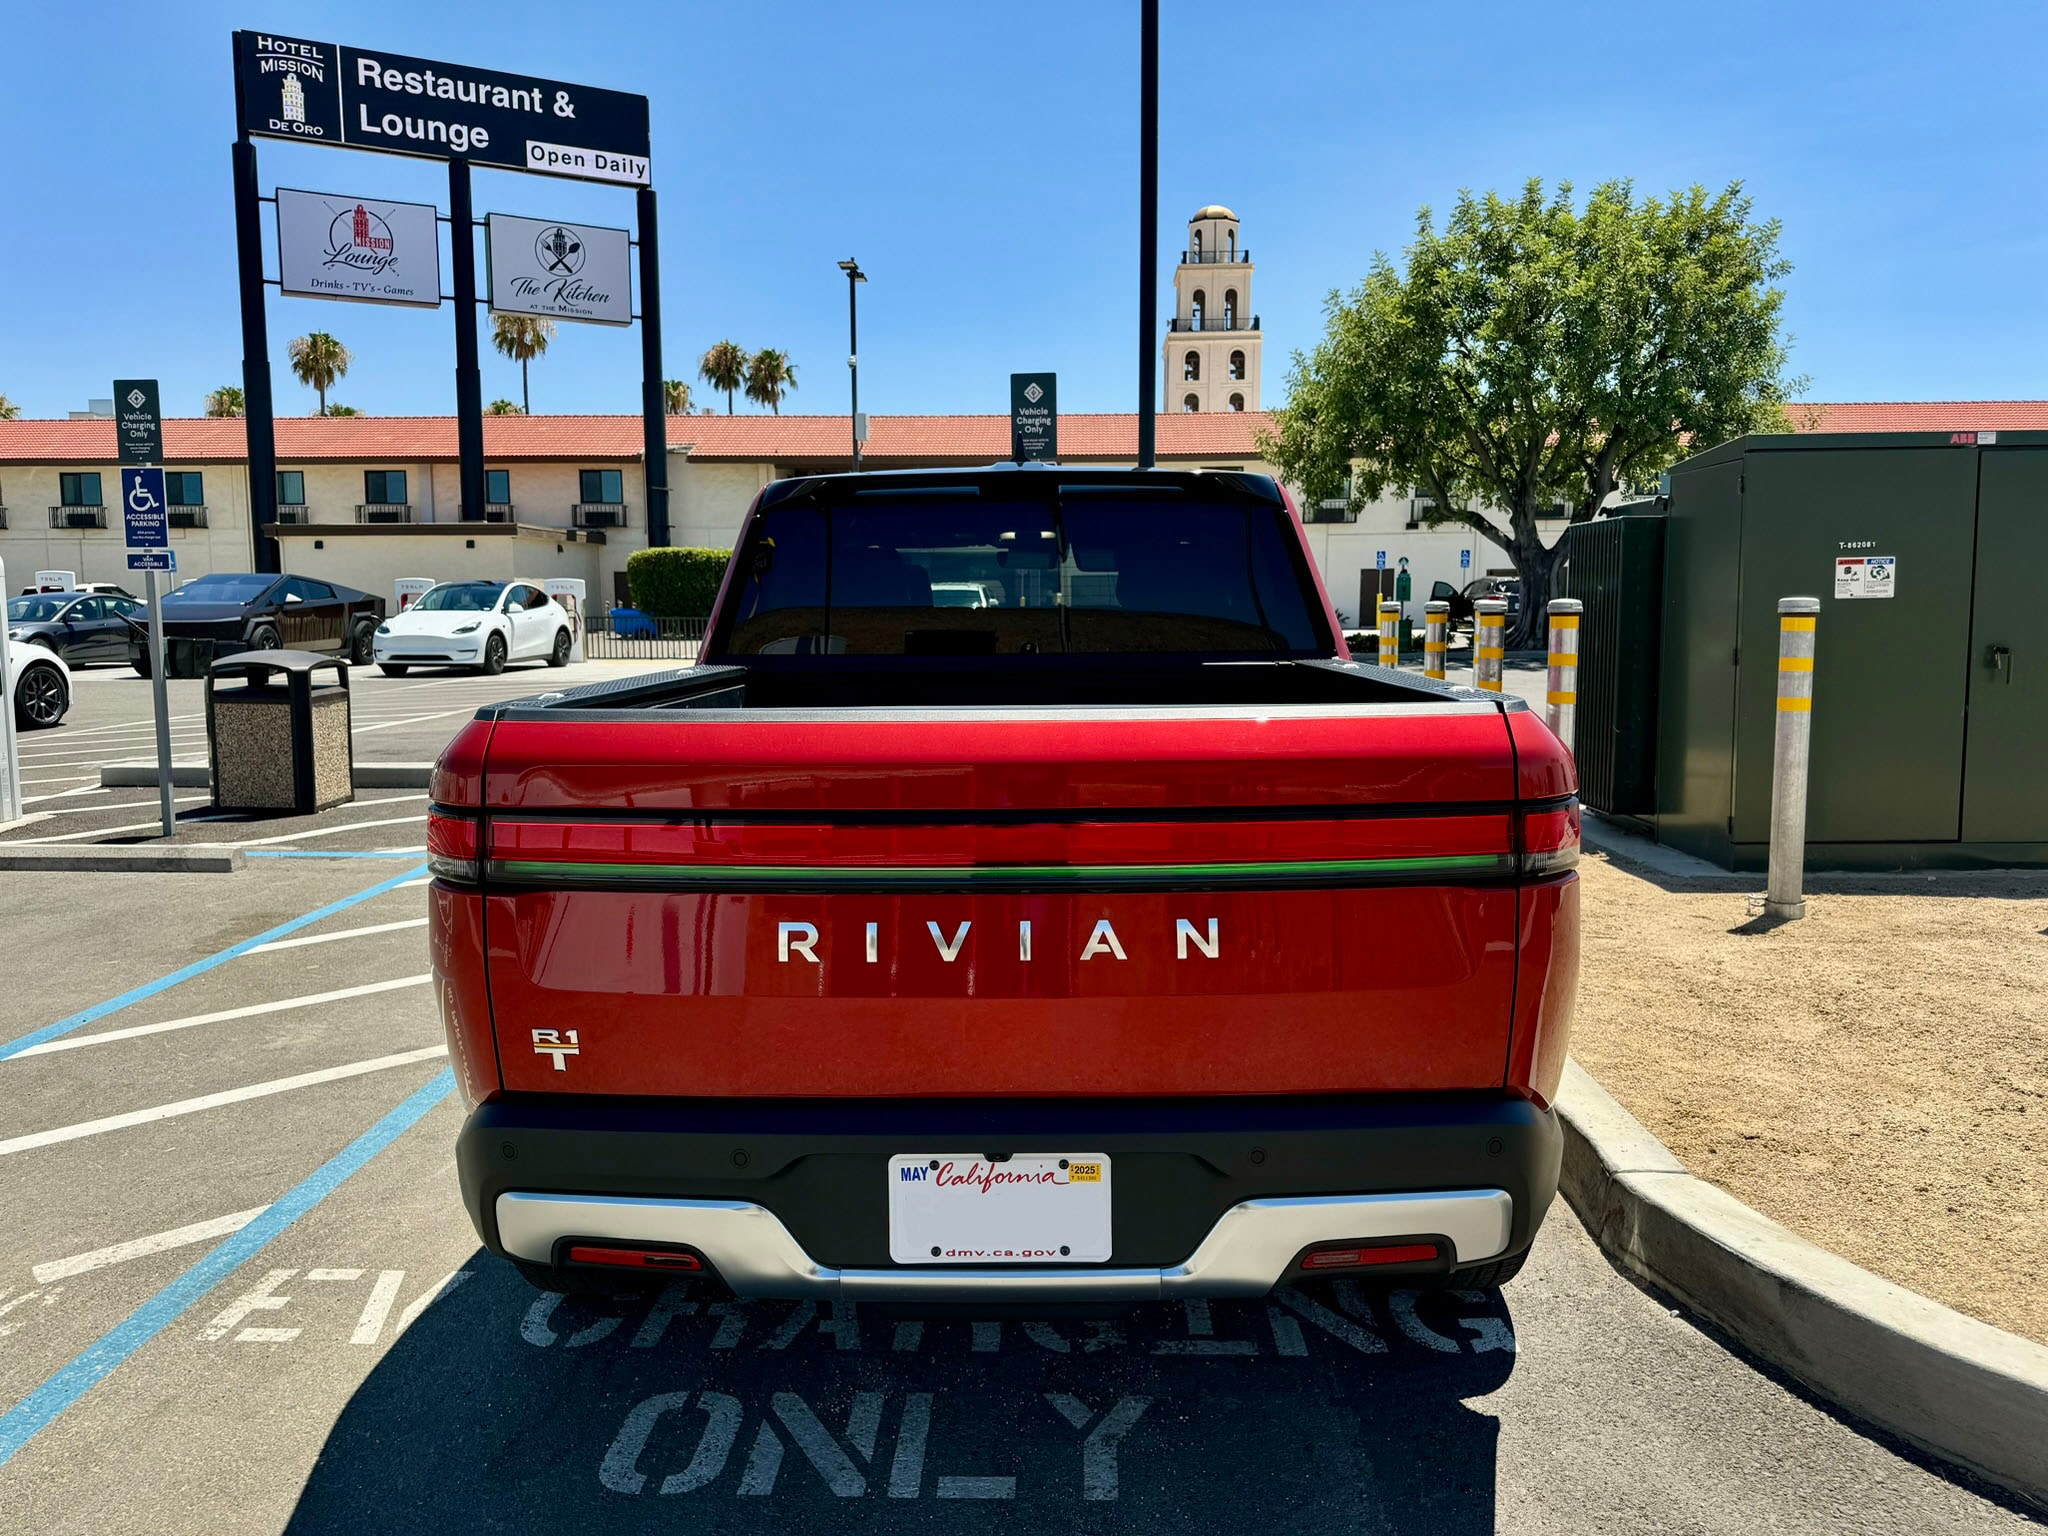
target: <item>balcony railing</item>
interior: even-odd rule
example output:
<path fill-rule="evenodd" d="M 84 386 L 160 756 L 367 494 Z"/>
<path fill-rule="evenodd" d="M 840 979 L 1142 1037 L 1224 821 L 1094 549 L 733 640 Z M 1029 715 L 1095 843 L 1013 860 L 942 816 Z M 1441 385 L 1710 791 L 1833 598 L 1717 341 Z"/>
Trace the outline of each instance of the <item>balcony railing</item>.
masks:
<path fill-rule="evenodd" d="M 367 503 L 356 505 L 357 521 L 361 523 L 409 523 L 413 521 L 413 507 L 409 504 Z"/>
<path fill-rule="evenodd" d="M 50 507 L 50 526 L 54 529 L 103 529 L 107 527 L 107 509 L 103 506 L 65 506 Z"/>
<path fill-rule="evenodd" d="M 1249 248 L 1233 251 L 1182 251 L 1181 258 L 1182 264 L 1249 264 L 1251 260 Z"/>
<path fill-rule="evenodd" d="M 207 508 L 203 505 L 191 505 L 174 505 L 167 508 L 168 525 L 173 528 L 206 528 L 208 524 Z"/>
<path fill-rule="evenodd" d="M 280 524 L 305 524 L 311 522 L 307 506 L 303 503 L 279 503 L 276 508 L 276 522 Z"/>
<path fill-rule="evenodd" d="M 513 522 L 517 521 L 515 505 L 510 503 L 487 502 L 484 508 L 482 520 L 488 522 Z M 467 520 L 467 505 L 457 504 L 456 513 L 457 520 Z"/>
<path fill-rule="evenodd" d="M 572 507 L 572 519 L 575 526 L 586 528 L 623 528 L 627 526 L 627 506 L 623 503 L 602 503 L 596 504 L 578 503 Z"/>
<path fill-rule="evenodd" d="M 1240 319 L 1226 314 L 1188 317 L 1174 317 L 1169 320 L 1169 330 L 1173 332 L 1195 332 L 1260 331 L 1260 321 L 1258 316 L 1253 316 L 1247 326 Z"/>

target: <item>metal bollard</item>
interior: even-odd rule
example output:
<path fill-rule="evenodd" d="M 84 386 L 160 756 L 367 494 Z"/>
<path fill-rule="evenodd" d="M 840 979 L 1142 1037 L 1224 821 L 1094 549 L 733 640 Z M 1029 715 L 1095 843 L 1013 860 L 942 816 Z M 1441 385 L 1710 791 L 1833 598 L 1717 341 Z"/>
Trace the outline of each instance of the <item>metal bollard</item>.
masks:
<path fill-rule="evenodd" d="M 1441 682 L 1446 680 L 1446 663 L 1449 622 L 1449 603 L 1440 599 L 1425 603 L 1424 676 Z"/>
<path fill-rule="evenodd" d="M 1378 603 L 1378 664 L 1384 667 L 1395 667 L 1398 663 L 1398 632 L 1400 616 L 1400 603 L 1391 599 L 1381 599 Z"/>
<path fill-rule="evenodd" d="M 1474 686 L 1482 690 L 1498 693 L 1502 691 L 1505 626 L 1508 605 L 1505 599 L 1479 599 L 1475 604 L 1475 623 L 1473 653 Z"/>
<path fill-rule="evenodd" d="M 1802 889 L 1814 666 L 1819 599 L 1811 597 L 1790 597 L 1779 600 L 1779 648 L 1770 841 L 1765 915 L 1783 920 L 1797 920 L 1806 915 Z"/>
<path fill-rule="evenodd" d="M 1580 600 L 1552 599 L 1547 606 L 1549 628 L 1548 645 L 1548 680 L 1546 698 L 1546 721 L 1553 733 L 1574 753 L 1580 628 L 1584 605 Z"/>

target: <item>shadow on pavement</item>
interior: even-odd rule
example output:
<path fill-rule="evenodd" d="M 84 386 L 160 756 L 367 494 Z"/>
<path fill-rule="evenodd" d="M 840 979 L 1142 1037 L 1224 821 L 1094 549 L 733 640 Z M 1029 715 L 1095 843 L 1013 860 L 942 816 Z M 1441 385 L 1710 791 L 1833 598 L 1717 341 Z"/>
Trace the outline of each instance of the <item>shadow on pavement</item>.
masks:
<path fill-rule="evenodd" d="M 1380 1529 L 1474 1536 L 1495 1531 L 1497 1419 L 1467 1402 L 1500 1388 L 1515 1365 L 1513 1326 L 1500 1296 L 1474 1292 L 1370 1294 L 1344 1283 L 1262 1301 L 1150 1305 L 1114 1321 L 901 1322 L 849 1303 L 744 1303 L 693 1298 L 682 1287 L 652 1298 L 538 1298 L 507 1266 L 479 1251 L 461 1283 L 398 1338 L 346 1407 L 317 1460 L 288 1527 L 292 1532 L 965 1530 L 1003 1521 L 1036 1531 L 1286 1530 L 1291 1533 Z"/>

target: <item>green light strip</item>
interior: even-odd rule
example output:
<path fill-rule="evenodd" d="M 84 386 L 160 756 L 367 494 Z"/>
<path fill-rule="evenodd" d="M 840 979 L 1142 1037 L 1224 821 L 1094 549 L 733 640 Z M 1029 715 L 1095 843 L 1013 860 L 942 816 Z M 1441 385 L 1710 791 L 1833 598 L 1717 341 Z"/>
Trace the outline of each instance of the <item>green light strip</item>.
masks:
<path fill-rule="evenodd" d="M 492 861 L 492 872 L 516 879 L 573 878 L 595 880 L 652 879 L 706 883 L 777 880 L 871 885 L 950 883 L 970 885 L 1023 881 L 1081 884 L 1110 880 L 1159 880 L 1384 876 L 1424 873 L 1509 873 L 1513 862 L 1508 855 L 1455 855 L 1342 860 L 1183 864 L 922 866 L 698 865 L 512 860 Z"/>

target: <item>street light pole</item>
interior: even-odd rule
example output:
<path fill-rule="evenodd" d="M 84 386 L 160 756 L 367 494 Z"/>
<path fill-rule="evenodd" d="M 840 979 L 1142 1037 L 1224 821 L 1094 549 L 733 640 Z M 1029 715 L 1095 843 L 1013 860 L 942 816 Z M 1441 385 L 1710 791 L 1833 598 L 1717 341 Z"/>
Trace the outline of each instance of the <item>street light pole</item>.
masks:
<path fill-rule="evenodd" d="M 849 286 L 849 363 L 851 387 L 850 416 L 852 467 L 855 473 L 860 472 L 862 451 L 858 402 L 857 312 L 857 285 L 868 280 L 854 258 L 839 261 L 838 266 L 847 274 Z"/>

